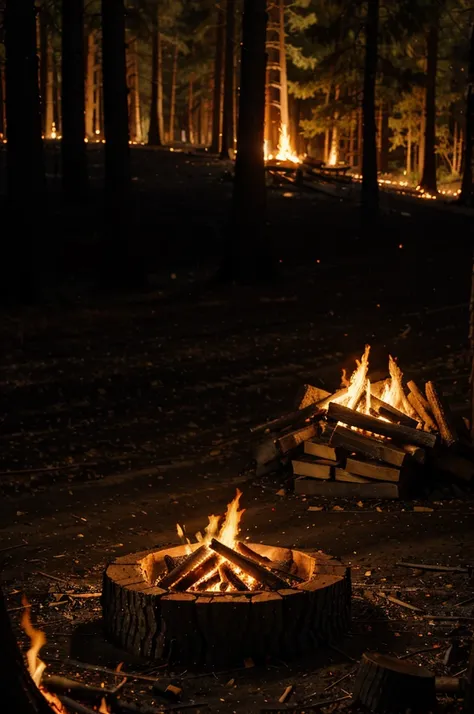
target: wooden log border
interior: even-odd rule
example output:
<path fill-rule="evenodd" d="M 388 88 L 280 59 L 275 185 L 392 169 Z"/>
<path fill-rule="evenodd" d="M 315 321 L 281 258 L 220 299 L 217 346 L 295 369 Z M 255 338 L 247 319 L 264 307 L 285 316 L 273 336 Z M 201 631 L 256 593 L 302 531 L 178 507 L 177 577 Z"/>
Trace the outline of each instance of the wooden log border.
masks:
<path fill-rule="evenodd" d="M 135 655 L 151 659 L 165 659 L 173 663 L 201 666 L 242 664 L 245 659 L 252 658 L 256 663 L 262 662 L 269 656 L 294 658 L 335 640 L 349 630 L 351 619 L 351 577 L 349 568 L 324 553 L 305 553 L 293 549 L 291 553 L 297 574 L 306 580 L 294 588 L 290 587 L 273 592 L 265 591 L 242 593 L 196 593 L 167 591 L 153 584 L 165 569 L 164 555 L 176 558 L 186 554 L 186 546 L 140 552 L 120 557 L 109 564 L 104 572 L 102 597 L 103 619 L 106 636 L 118 646 Z M 247 544 L 257 552 L 279 562 L 288 560 L 289 549 L 257 544 Z M 191 548 L 196 549 L 200 544 L 193 544 Z"/>

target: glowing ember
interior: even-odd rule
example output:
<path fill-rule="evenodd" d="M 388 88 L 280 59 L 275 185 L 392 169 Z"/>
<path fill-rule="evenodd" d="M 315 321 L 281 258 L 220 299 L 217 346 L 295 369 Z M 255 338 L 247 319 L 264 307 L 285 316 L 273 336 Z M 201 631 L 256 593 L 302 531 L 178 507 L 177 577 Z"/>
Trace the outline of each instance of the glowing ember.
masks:
<path fill-rule="evenodd" d="M 25 596 L 21 601 L 25 608 L 21 620 L 21 626 L 30 639 L 31 646 L 26 655 L 29 672 L 34 682 L 50 705 L 53 713 L 62 714 L 67 714 L 66 710 L 59 699 L 53 694 L 49 693 L 41 683 L 46 664 L 39 659 L 38 654 L 46 642 L 46 637 L 44 632 L 37 629 L 32 625 L 30 615 L 30 606 Z M 99 710 L 108 712 L 108 710 Z"/>
<path fill-rule="evenodd" d="M 221 516 L 209 515 L 208 523 L 203 536 L 200 532 L 196 534 L 196 540 L 203 545 L 208 544 L 214 538 L 227 547 L 234 549 L 237 544 L 237 537 L 240 530 L 240 521 L 245 509 L 239 509 L 242 492 L 237 489 L 235 498 L 228 504 L 226 514 L 220 526 Z M 222 592 L 231 591 L 235 589 L 226 579 L 221 570 L 221 566 L 225 563 L 245 584 L 251 590 L 255 588 L 257 584 L 255 580 L 234 565 L 229 563 L 224 558 L 220 557 L 215 568 L 203 578 L 195 583 L 189 590 L 197 590 L 203 581 L 208 579 L 215 575 L 219 574 L 219 581 L 211 586 L 206 587 L 206 591 Z M 184 536 L 183 529 L 178 524 L 177 529 L 182 540 Z M 190 546 L 188 552 L 192 552 Z"/>

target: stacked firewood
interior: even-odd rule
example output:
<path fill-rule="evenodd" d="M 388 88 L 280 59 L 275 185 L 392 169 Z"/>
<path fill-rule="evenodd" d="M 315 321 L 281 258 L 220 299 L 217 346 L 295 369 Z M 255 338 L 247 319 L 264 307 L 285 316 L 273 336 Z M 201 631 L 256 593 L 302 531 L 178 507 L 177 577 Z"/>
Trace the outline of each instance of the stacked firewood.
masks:
<path fill-rule="evenodd" d="M 295 493 L 299 494 L 348 498 L 407 498 L 423 495 L 447 484 L 468 485 L 474 476 L 474 454 L 465 422 L 454 418 L 442 394 L 433 382 L 427 382 L 423 391 L 411 380 L 402 390 L 403 412 L 380 398 L 382 382 L 373 384 L 368 395 L 363 394 L 349 407 L 343 404 L 347 386 L 332 394 L 317 387 L 305 384 L 297 399 L 297 410 L 271 422 L 255 427 L 252 431 L 263 436 L 254 446 L 253 454 L 257 465 L 257 477 L 291 466 Z"/>

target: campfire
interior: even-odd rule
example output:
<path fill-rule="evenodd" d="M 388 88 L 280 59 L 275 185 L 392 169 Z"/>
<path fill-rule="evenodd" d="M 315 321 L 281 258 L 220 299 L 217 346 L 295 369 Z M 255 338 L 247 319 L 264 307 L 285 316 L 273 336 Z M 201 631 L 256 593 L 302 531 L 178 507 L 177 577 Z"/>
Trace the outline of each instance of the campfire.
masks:
<path fill-rule="evenodd" d="M 302 159 L 292 150 L 290 137 L 287 125 L 282 124 L 280 127 L 278 150 L 277 154 L 273 155 L 269 150 L 268 143 L 264 141 L 264 159 L 267 164 L 272 163 L 278 163 L 280 162 L 294 164 L 300 164 Z"/>
<path fill-rule="evenodd" d="M 369 376 L 370 347 L 366 346 L 363 354 L 349 378 L 343 370 L 341 387 L 333 393 L 305 384 L 297 399 L 297 411 L 252 429 L 256 433 L 266 432 L 268 436 L 256 445 L 254 453 L 257 463 L 257 475 L 263 475 L 291 462 L 296 492 L 301 494 L 352 497 L 396 498 L 413 494 L 423 482 L 423 475 L 429 476 L 431 483 L 448 478 L 452 481 L 469 482 L 474 474 L 473 454 L 467 428 L 463 421 L 454 418 L 440 391 L 431 380 L 422 389 L 413 381 L 404 382 L 403 375 L 396 361 L 390 355 L 388 363 L 388 378 L 371 383 Z"/>
<path fill-rule="evenodd" d="M 346 631 L 350 622 L 350 570 L 336 560 L 320 552 L 308 554 L 294 549 L 253 543 L 244 543 L 238 539 L 240 518 L 244 512 L 239 506 L 242 493 L 238 490 L 223 519 L 212 515 L 203 534 L 197 533 L 197 542 L 192 543 L 185 537 L 183 527 L 177 527 L 183 545 L 121 557 L 108 566 L 104 578 L 103 601 L 104 622 L 108 635 L 123 648 L 141 656 L 160 659 L 164 658 L 183 663 L 205 664 L 242 663 L 247 659 L 263 661 L 269 656 L 296 656 L 336 637 Z M 306 623 L 302 629 L 298 622 Z"/>

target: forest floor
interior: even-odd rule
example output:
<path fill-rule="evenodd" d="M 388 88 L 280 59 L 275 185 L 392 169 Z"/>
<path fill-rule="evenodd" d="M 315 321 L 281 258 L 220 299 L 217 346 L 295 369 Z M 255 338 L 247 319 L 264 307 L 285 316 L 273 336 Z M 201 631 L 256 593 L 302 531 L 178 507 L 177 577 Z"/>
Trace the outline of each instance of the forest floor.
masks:
<path fill-rule="evenodd" d="M 291 495 L 277 496 L 278 484 L 257 481 L 250 466 L 249 427 L 291 409 L 297 388 L 306 381 L 335 389 L 343 367 L 350 368 L 367 343 L 372 345 L 371 369 L 385 370 L 388 353 L 395 355 L 406 376 L 436 379 L 457 410 L 466 409 L 469 365 L 467 351 L 468 309 L 472 263 L 472 220 L 465 213 L 429 202 L 397 199 L 384 211 L 377 234 L 368 238 L 359 231 L 357 205 L 322 194 L 276 189 L 269 191 L 269 230 L 281 270 L 280 281 L 260 287 L 210 286 L 205 283 L 218 261 L 232 184 L 222 176 L 227 167 L 209 157 L 137 149 L 133 154 L 139 220 L 136 235 L 153 273 L 152 289 L 139 295 L 107 295 L 83 289 L 91 276 L 83 268 L 93 264 L 97 235 L 78 217 L 74 234 L 63 212 L 50 240 L 49 251 L 67 237 L 61 260 L 65 275 L 55 300 L 36 308 L 8 310 L 1 319 L 1 399 L 0 550 L 3 586 L 10 608 L 18 607 L 23 591 L 30 597 L 34 619 L 47 634 L 46 657 L 60 660 L 49 664 L 48 670 L 110 684 L 113 678 L 76 670 L 66 659 L 113 666 L 124 660 L 124 669 L 164 673 L 109 646 L 101 636 L 99 600 L 58 597 L 67 590 L 99 592 L 104 565 L 118 555 L 177 542 L 176 522 L 185 523 L 190 534 L 205 527 L 209 513 L 222 513 L 238 487 L 243 490 L 243 535 L 265 543 L 326 551 L 352 565 L 354 585 L 354 620 L 350 635 L 335 649 L 321 650 L 313 661 L 269 662 L 267 666 L 196 678 L 196 672 L 180 673 L 186 698 L 210 702 L 213 712 L 257 712 L 266 703 L 275 702 L 287 684 L 296 684 L 296 699 L 323 690 L 353 668 L 363 651 L 373 649 L 400 655 L 432 647 L 415 658 L 440 674 L 465 668 L 466 653 L 451 667 L 443 665 L 444 652 L 454 640 L 467 643 L 469 622 L 431 620 L 428 615 L 472 616 L 472 605 L 457 605 L 473 593 L 465 575 L 432 573 L 422 577 L 395 565 L 401 559 L 450 565 L 474 563 L 473 498 L 460 492 L 458 500 L 429 500 L 431 511 L 415 512 L 411 503 L 318 502 L 324 510 L 307 511 L 313 501 Z M 377 593 L 388 587 L 400 598 L 422 609 L 416 613 L 383 600 Z M 148 701 L 145 688 L 132 682 L 125 690 L 132 699 Z M 99 151 L 91 150 L 91 170 L 98 184 L 101 167 Z M 353 685 L 350 677 L 322 696 L 336 696 Z"/>

